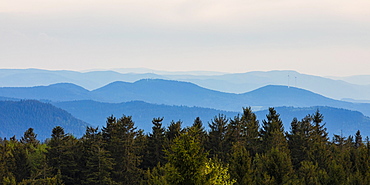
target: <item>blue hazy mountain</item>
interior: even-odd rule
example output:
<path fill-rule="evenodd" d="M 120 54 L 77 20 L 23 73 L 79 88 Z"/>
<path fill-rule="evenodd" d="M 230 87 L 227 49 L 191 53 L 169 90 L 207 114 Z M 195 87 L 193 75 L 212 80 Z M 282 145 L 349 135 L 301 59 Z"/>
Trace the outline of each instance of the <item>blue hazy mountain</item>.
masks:
<path fill-rule="evenodd" d="M 183 126 L 190 126 L 196 117 L 200 117 L 204 122 L 205 127 L 209 121 L 219 114 L 223 114 L 229 117 L 233 117 L 239 113 L 236 112 L 224 111 L 207 108 L 163 105 L 146 103 L 141 101 L 134 101 L 122 103 L 105 103 L 88 100 L 84 101 L 56 102 L 52 104 L 69 112 L 74 116 L 95 126 L 104 126 L 106 122 L 106 118 L 112 114 L 116 117 L 120 117 L 124 115 L 131 116 L 134 121 L 136 126 L 140 129 L 143 129 L 147 132 L 151 131 L 152 123 L 152 118 L 164 117 L 163 125 L 168 126 L 171 121 L 177 121 L 181 120 L 183 122 Z"/>
<path fill-rule="evenodd" d="M 73 99 L 73 100 L 78 99 L 90 99 L 89 96 L 90 91 L 87 90 L 79 86 L 69 83 L 58 83 L 60 84 L 55 84 L 47 86 L 24 87 L 0 87 L 0 96 L 7 97 L 22 99 L 29 99 L 44 100 L 61 101 L 65 101 Z"/>
<path fill-rule="evenodd" d="M 54 71 L 50 70 L 34 69 L 0 69 L 0 87 L 26 87 L 41 86 L 45 86 L 58 83 L 71 83 L 76 84 L 90 90 L 98 88 L 108 84 L 115 81 L 122 81 L 133 82 L 141 79 L 152 78 L 159 78 L 166 79 L 166 77 L 159 75 L 150 73 L 140 74 L 130 73 L 124 74 L 113 71 L 96 71 L 82 72 L 63 70 L 58 70 Z"/>
<path fill-rule="evenodd" d="M 143 101 L 151 103 L 173 105 L 177 105 L 194 106 L 214 108 L 222 110 L 232 110 L 229 106 L 225 106 L 225 101 L 231 101 L 239 95 L 229 93 L 225 93 L 207 89 L 188 82 L 175 81 L 155 79 L 147 79 L 145 80 L 140 80 L 133 83 L 117 82 L 112 83 L 91 92 L 95 100 L 105 102 L 117 103 L 135 100 Z"/>
<path fill-rule="evenodd" d="M 231 112 L 205 108 L 180 106 L 172 106 L 155 104 L 151 104 L 139 101 L 128 102 L 124 103 L 104 103 L 92 101 L 72 101 L 70 102 L 55 102 L 54 105 L 63 109 L 69 112 L 74 116 L 95 126 L 104 126 L 107 117 L 111 115 L 118 117 L 120 117 L 124 114 L 132 117 L 137 127 L 143 129 L 147 132 L 150 132 L 152 127 L 151 120 L 158 117 L 164 117 L 163 125 L 168 126 L 172 120 L 176 121 L 180 120 L 183 121 L 183 126 L 190 126 L 195 118 L 199 116 L 208 130 L 207 123 L 219 114 L 225 114 L 229 119 L 241 113 L 242 108 L 236 112 Z M 341 134 L 341 131 L 345 136 L 354 135 L 357 130 L 361 130 L 363 135 L 370 136 L 370 118 L 357 111 L 328 107 L 307 107 L 303 108 L 285 107 L 276 107 L 277 112 L 280 114 L 286 131 L 289 131 L 291 122 L 295 116 L 299 120 L 305 117 L 306 115 L 315 113 L 318 109 L 324 116 L 324 121 L 325 122 L 331 137 L 335 134 Z M 266 117 L 267 110 L 255 112 L 261 124 Z"/>
<path fill-rule="evenodd" d="M 247 92 L 267 85 L 280 85 L 297 87 L 318 93 L 328 97 L 336 99 L 348 98 L 364 100 L 362 99 L 370 99 L 370 86 L 361 84 L 353 84 L 342 80 L 338 80 L 317 76 L 298 73 L 295 71 L 284 70 L 280 71 L 269 71 L 265 72 L 261 71 L 256 71 L 244 73 L 236 73 L 219 75 L 209 76 L 196 76 L 192 75 L 182 76 L 171 76 L 172 79 L 191 82 L 206 88 L 224 92 L 241 93 Z"/>
<path fill-rule="evenodd" d="M 9 138 L 15 135 L 17 139 L 20 139 L 25 131 L 29 128 L 34 128 L 34 132 L 39 135 L 37 137 L 40 141 L 50 137 L 52 129 L 56 126 L 60 126 L 64 128 L 66 133 L 70 133 L 76 136 L 80 137 L 85 132 L 86 128 L 89 124 L 74 117 L 69 113 L 48 103 L 43 103 L 38 101 L 32 100 L 24 100 L 20 101 L 0 101 L 0 137 L 2 138 L 6 137 Z"/>
<path fill-rule="evenodd" d="M 135 101 L 123 103 L 104 103 L 88 100 L 64 102 L 52 102 L 53 105 L 32 100 L 25 100 L 21 101 L 0 101 L 0 137 L 10 137 L 14 135 L 18 138 L 22 136 L 24 131 L 31 127 L 35 129 L 39 139 L 49 138 L 51 133 L 52 128 L 58 125 L 64 127 L 65 131 L 79 137 L 83 134 L 87 125 L 99 126 L 101 129 L 105 124 L 106 118 L 111 115 L 118 117 L 125 115 L 132 116 L 135 123 L 138 128 L 150 132 L 152 126 L 151 121 L 153 118 L 164 117 L 164 125 L 167 127 L 172 120 L 176 121 L 181 120 L 184 126 L 190 126 L 195 118 L 199 116 L 207 129 L 207 123 L 219 114 L 225 114 L 229 119 L 241 113 L 241 108 L 238 112 L 223 111 L 207 108 L 151 104 L 139 101 Z M 289 132 L 291 120 L 295 117 L 300 119 L 309 114 L 313 114 L 318 108 L 324 116 L 324 121 L 330 135 L 342 133 L 344 136 L 353 135 L 357 130 L 361 130 L 363 136 L 370 136 L 370 118 L 357 111 L 353 111 L 329 107 L 308 107 L 304 108 L 284 107 L 276 107 L 277 112 L 280 114 L 284 124 L 285 130 Z M 267 110 L 255 112 L 261 124 L 267 113 Z"/>
<path fill-rule="evenodd" d="M 227 93 L 206 89 L 194 84 L 188 82 L 154 79 L 149 79 L 137 81 L 133 83 L 123 82 L 114 82 L 96 90 L 90 91 L 76 85 L 70 84 L 57 84 L 48 86 L 7 88 L 0 88 L 0 96 L 23 99 L 31 99 L 57 101 L 92 100 L 100 102 L 117 103 L 132 101 L 144 101 L 150 103 L 171 105 L 194 106 L 230 111 L 239 111 L 241 107 L 252 106 L 255 110 L 281 106 L 307 107 L 314 106 L 327 106 L 359 111 L 366 115 L 370 115 L 370 104 L 364 103 L 353 103 L 331 99 L 315 93 L 306 90 L 293 87 L 270 85 L 257 89 L 253 91 L 241 94 Z"/>
<path fill-rule="evenodd" d="M 185 81 L 193 83 L 205 88 L 223 92 L 238 93 L 244 93 L 268 85 L 280 85 L 297 87 L 321 94 L 327 97 L 337 99 L 350 98 L 356 100 L 370 100 L 370 85 L 368 85 L 368 76 L 342 77 L 344 78 L 336 77 L 327 78 L 318 76 L 303 74 L 293 71 L 270 71 L 264 72 L 258 71 L 243 73 L 235 73 L 225 74 L 213 72 L 167 72 L 142 69 L 137 69 L 133 70 L 127 69 L 116 70 L 125 73 L 121 73 L 114 71 L 98 71 L 80 72 L 63 70 L 55 71 L 36 69 L 0 69 L 0 87 L 21 87 L 44 86 L 57 83 L 72 83 L 83 87 L 90 90 L 96 89 L 116 81 L 134 82 L 141 79 L 161 79 Z"/>
<path fill-rule="evenodd" d="M 365 85 L 370 86 L 370 75 L 354 75 L 354 76 L 338 77 L 330 77 L 330 78 L 344 81 L 349 83 L 361 85 Z"/>

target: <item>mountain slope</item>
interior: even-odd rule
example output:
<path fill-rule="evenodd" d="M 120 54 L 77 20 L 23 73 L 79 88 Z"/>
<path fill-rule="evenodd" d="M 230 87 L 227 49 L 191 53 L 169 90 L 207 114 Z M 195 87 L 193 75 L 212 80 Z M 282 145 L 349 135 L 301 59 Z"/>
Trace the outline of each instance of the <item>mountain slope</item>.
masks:
<path fill-rule="evenodd" d="M 89 91 L 73 84 L 57 84 L 48 86 L 44 86 L 24 88 L 0 88 L 0 96 L 23 99 L 32 99 L 58 101 L 91 100 L 102 102 L 117 103 L 132 101 L 144 101 L 149 103 L 173 105 L 195 106 L 230 111 L 239 111 L 241 107 L 252 106 L 255 110 L 262 109 L 272 106 L 293 106 L 298 107 L 321 106 L 327 106 L 359 111 L 366 115 L 370 115 L 370 104 L 364 103 L 354 103 L 330 99 L 321 95 L 302 89 L 291 87 L 270 85 L 242 94 L 225 93 L 217 91 L 206 89 L 188 82 L 184 82 L 154 79 L 148 79 L 138 81 L 133 83 L 121 82 L 115 82 L 93 91 Z"/>
<path fill-rule="evenodd" d="M 86 129 L 87 123 L 77 119 L 67 112 L 50 104 L 37 101 L 33 100 L 24 100 L 22 101 L 0 101 L 0 137 L 6 137 L 8 138 L 14 135 L 19 139 L 22 137 L 24 132 L 30 127 L 34 128 L 35 133 L 38 134 L 38 139 L 43 140 L 50 137 L 52 129 L 56 126 L 60 126 L 64 128 L 66 133 L 71 133 L 78 137 L 82 136 Z"/>
<path fill-rule="evenodd" d="M 89 99 L 89 91 L 79 86 L 73 84 L 67 83 L 58 83 L 60 84 L 55 84 L 47 86 L 24 87 L 0 87 L 0 96 L 7 97 L 22 99 L 32 99 L 43 100 L 41 99 L 48 100 L 59 101 L 74 100 Z"/>
<path fill-rule="evenodd" d="M 24 87 L 43 86 L 47 86 L 52 84 L 61 83 L 71 83 L 76 84 L 90 90 L 98 88 L 115 81 L 122 81 L 133 82 L 141 79 L 152 78 L 159 78 L 166 79 L 166 77 L 159 75 L 150 73 L 140 74 L 136 74 L 132 73 L 124 74 L 113 71 L 100 71 L 80 72 L 64 70 L 56 70 L 58 71 L 35 69 L 0 69 L 0 87 Z"/>
<path fill-rule="evenodd" d="M 349 98 L 357 100 L 370 100 L 370 85 L 368 85 L 368 76 L 365 75 L 345 78 L 337 77 L 328 78 L 317 76 L 304 74 L 293 71 L 284 70 L 282 71 L 256 71 L 244 73 L 236 73 L 226 74 L 211 72 L 212 73 L 202 72 L 173 72 L 167 73 L 151 70 L 140 71 L 127 69 L 120 69 L 121 73 L 114 71 L 100 71 L 80 72 L 63 70 L 55 71 L 36 69 L 0 69 L 0 87 L 22 87 L 43 86 L 58 83 L 71 83 L 76 84 L 90 90 L 98 88 L 115 81 L 135 82 L 141 79 L 161 79 L 185 81 L 193 83 L 205 88 L 223 92 L 238 93 L 243 93 L 268 85 L 288 85 L 301 88 L 324 95 L 331 98 L 338 99 Z"/>
<path fill-rule="evenodd" d="M 240 113 L 242 109 L 236 112 L 230 112 L 204 108 L 179 106 L 173 106 L 153 104 L 137 101 L 122 103 L 103 103 L 91 101 L 74 101 L 70 102 L 53 102 L 54 105 L 68 111 L 74 116 L 95 126 L 104 126 L 107 117 L 113 114 L 114 116 L 119 117 L 124 114 L 132 117 L 137 127 L 148 132 L 152 129 L 151 119 L 159 117 L 164 117 L 163 125 L 168 126 L 171 120 L 175 121 L 179 120 L 183 120 L 183 126 L 190 126 L 195 118 L 199 116 L 208 130 L 208 124 L 216 115 L 221 114 L 227 115 L 228 118 L 232 118 Z M 285 107 L 276 107 L 277 112 L 280 114 L 286 131 L 289 131 L 291 122 L 295 116 L 300 120 L 309 114 L 313 114 L 318 109 L 324 116 L 324 121 L 331 137 L 335 134 L 339 134 L 342 132 L 345 136 L 354 135 L 357 130 L 360 130 L 364 136 L 370 136 L 370 118 L 365 116 L 360 112 L 328 107 L 307 107 L 303 108 Z M 255 112 L 261 124 L 266 117 L 267 110 Z"/>
<path fill-rule="evenodd" d="M 153 118 L 164 117 L 164 125 L 168 125 L 172 120 L 176 121 L 180 120 L 183 121 L 183 126 L 190 126 L 196 117 L 200 117 L 204 122 L 205 127 L 210 120 L 215 116 L 219 114 L 223 114 L 232 117 L 238 114 L 235 112 L 222 111 L 213 109 L 196 107 L 176 106 L 153 104 L 146 103 L 141 101 L 135 101 L 123 103 L 104 103 L 92 101 L 71 101 L 69 102 L 53 102 L 54 105 L 63 109 L 69 112 L 74 116 L 95 126 L 101 126 L 105 125 L 106 119 L 108 116 L 113 115 L 116 117 L 120 117 L 123 115 L 132 116 L 136 126 L 140 129 L 143 129 L 148 132 L 151 130 L 152 124 L 151 122 Z"/>
<path fill-rule="evenodd" d="M 311 75 L 302 74 L 295 71 L 283 70 L 281 71 L 269 71 L 265 72 L 261 71 L 256 71 L 244 73 L 237 73 L 220 75 L 206 76 L 196 76 L 192 75 L 182 76 L 167 76 L 168 78 L 178 80 L 191 82 L 206 88 L 224 92 L 241 93 L 246 92 L 268 85 L 281 85 L 298 87 L 321 94 L 331 98 L 340 99 L 344 98 L 361 99 L 370 99 L 370 86 L 353 84 L 340 80 Z"/>
<path fill-rule="evenodd" d="M 135 100 L 143 101 L 151 103 L 174 105 L 179 105 L 194 106 L 207 107 L 220 109 L 223 107 L 217 106 L 218 102 L 213 100 L 218 100 L 224 102 L 232 99 L 238 95 L 225 93 L 202 88 L 194 84 L 187 82 L 174 81 L 155 79 L 147 79 L 145 80 L 140 80 L 133 83 L 115 82 L 91 92 L 93 99 L 97 101 L 116 103 Z M 229 110 L 228 108 L 223 110 Z"/>

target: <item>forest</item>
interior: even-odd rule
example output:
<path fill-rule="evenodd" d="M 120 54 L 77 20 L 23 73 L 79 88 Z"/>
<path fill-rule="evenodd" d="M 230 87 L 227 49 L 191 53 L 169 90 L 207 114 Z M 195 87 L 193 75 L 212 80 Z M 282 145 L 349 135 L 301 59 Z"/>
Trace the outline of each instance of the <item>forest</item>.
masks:
<path fill-rule="evenodd" d="M 151 132 L 147 133 L 136 127 L 131 116 L 124 115 L 118 118 L 111 116 L 107 118 L 105 126 L 101 128 L 87 127 L 84 135 L 80 139 L 66 132 L 59 125 L 52 129 L 50 138 L 42 142 L 37 139 L 37 135 L 32 128 L 27 129 L 21 138 L 0 138 L 0 184 L 63 184 L 67 185 L 78 184 L 156 185 L 214 185 L 223 184 L 227 185 L 294 184 L 311 185 L 370 184 L 370 142 L 368 138 L 363 139 L 359 130 L 351 136 L 336 135 L 330 136 L 325 127 L 324 117 L 319 110 L 300 119 L 294 118 L 291 122 L 291 126 L 285 131 L 279 114 L 274 108 L 270 108 L 265 119 L 260 122 L 250 107 L 243 109 L 242 113 L 231 119 L 222 114 L 216 115 L 206 126 L 198 116 L 191 126 L 183 128 L 181 121 L 172 121 L 168 127 L 163 127 L 163 117 L 153 118 Z"/>

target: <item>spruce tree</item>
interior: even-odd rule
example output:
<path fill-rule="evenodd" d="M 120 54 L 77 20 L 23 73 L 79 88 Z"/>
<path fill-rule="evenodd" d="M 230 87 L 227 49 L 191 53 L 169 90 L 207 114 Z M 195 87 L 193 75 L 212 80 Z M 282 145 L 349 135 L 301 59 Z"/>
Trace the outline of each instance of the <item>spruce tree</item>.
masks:
<path fill-rule="evenodd" d="M 81 170 L 79 169 L 79 165 L 82 153 L 81 148 L 77 139 L 73 136 L 65 133 L 63 127 L 58 126 L 52 129 L 52 137 L 48 143 L 49 148 L 47 153 L 48 165 L 52 167 L 52 174 L 57 175 L 60 171 L 62 180 L 66 185 L 73 184 L 80 184 L 80 176 Z"/>
<path fill-rule="evenodd" d="M 141 162 L 140 150 L 136 144 L 136 140 L 135 140 L 139 133 L 132 120 L 131 116 L 125 116 L 118 119 L 112 116 L 108 117 L 107 120 L 106 127 L 103 127 L 102 131 L 103 137 L 107 151 L 109 151 L 114 162 L 112 174 L 112 180 L 120 184 L 139 184 L 142 171 L 138 167 Z"/>
<path fill-rule="evenodd" d="M 238 185 L 250 185 L 254 184 L 253 177 L 254 173 L 252 163 L 252 158 L 250 155 L 249 151 L 247 151 L 244 145 L 240 142 L 235 142 L 232 147 L 232 149 L 229 158 L 229 169 L 231 177 L 231 178 L 236 180 L 235 184 Z"/>
<path fill-rule="evenodd" d="M 83 179 L 82 184 L 89 184 L 102 185 L 115 184 L 112 180 L 110 175 L 113 168 L 113 160 L 110 156 L 109 151 L 105 150 L 101 132 L 98 131 L 98 128 L 86 127 L 86 132 L 82 138 L 81 138 L 83 150 L 83 158 L 84 165 L 82 169 L 82 175 Z"/>
<path fill-rule="evenodd" d="M 280 150 L 285 150 L 285 152 L 287 152 L 288 146 L 287 147 L 287 142 L 284 133 L 284 127 L 279 115 L 274 108 L 269 108 L 269 112 L 266 116 L 267 120 L 263 120 L 262 128 L 261 128 L 260 132 L 262 143 L 263 148 L 264 146 L 264 151 L 266 152 L 276 147 Z"/>
<path fill-rule="evenodd" d="M 172 120 L 170 124 L 167 129 L 166 128 L 165 134 L 167 141 L 167 142 L 171 143 L 173 140 L 174 139 L 179 136 L 182 132 L 182 127 L 181 129 L 182 122 L 180 121 L 175 122 Z"/>
<path fill-rule="evenodd" d="M 152 123 L 153 124 L 152 131 L 149 135 L 146 149 L 147 151 L 146 155 L 144 158 L 143 165 L 145 164 L 144 168 L 151 168 L 156 167 L 158 163 L 163 164 L 165 163 L 164 153 L 165 139 L 165 130 L 162 126 L 162 124 L 163 118 L 153 118 Z"/>
<path fill-rule="evenodd" d="M 260 147 L 261 143 L 260 144 L 259 129 L 259 122 L 258 122 L 256 114 L 252 112 L 251 106 L 247 108 L 243 108 L 243 114 L 241 118 L 241 121 L 244 129 L 245 126 L 246 128 L 245 132 L 246 136 L 246 146 L 247 150 L 251 153 L 252 156 L 255 156 L 256 153 L 260 151 Z"/>
<path fill-rule="evenodd" d="M 210 129 L 208 138 L 209 137 L 208 141 L 207 148 L 209 151 L 211 159 L 212 158 L 216 157 L 220 159 L 224 162 L 226 161 L 227 154 L 228 152 L 227 147 L 226 136 L 227 128 L 229 120 L 227 119 L 225 115 L 219 114 L 217 117 L 216 115 L 210 124 L 209 122 L 209 125 Z"/>

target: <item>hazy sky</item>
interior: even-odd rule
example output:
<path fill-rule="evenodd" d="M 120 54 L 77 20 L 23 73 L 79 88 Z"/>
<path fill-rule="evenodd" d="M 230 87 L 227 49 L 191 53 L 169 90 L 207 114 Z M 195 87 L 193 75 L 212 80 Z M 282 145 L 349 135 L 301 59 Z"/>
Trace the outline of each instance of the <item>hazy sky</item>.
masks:
<path fill-rule="evenodd" d="M 82 70 L 97 68 L 130 68 L 143 67 L 161 70 L 181 71 L 196 70 L 235 72 L 278 70 L 289 69 L 309 74 L 342 76 L 360 74 L 370 74 L 370 0 L 197 0 L 48 0 L 0 0 L 0 68 L 30 68 Z"/>

